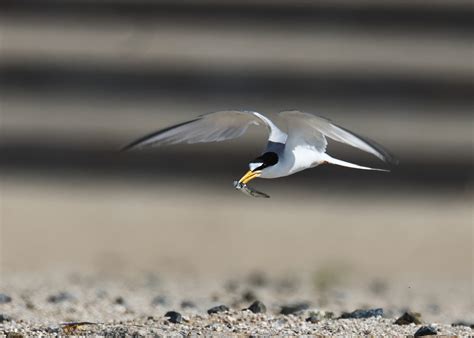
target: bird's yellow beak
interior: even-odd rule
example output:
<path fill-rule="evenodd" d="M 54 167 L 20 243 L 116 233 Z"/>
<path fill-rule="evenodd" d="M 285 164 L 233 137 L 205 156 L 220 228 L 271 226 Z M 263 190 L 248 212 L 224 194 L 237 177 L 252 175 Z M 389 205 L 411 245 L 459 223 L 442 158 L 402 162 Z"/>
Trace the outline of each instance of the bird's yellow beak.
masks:
<path fill-rule="evenodd" d="M 249 170 L 239 181 L 239 183 L 243 183 L 245 184 L 252 180 L 253 179 L 258 177 L 261 175 L 261 171 L 251 171 Z"/>

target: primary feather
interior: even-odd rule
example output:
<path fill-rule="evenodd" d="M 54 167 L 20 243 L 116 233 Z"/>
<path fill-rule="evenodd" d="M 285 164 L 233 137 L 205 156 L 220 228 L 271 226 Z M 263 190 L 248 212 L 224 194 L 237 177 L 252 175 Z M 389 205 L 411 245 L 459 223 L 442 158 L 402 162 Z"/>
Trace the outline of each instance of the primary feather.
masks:
<path fill-rule="evenodd" d="M 268 130 L 270 139 L 281 140 L 286 139 L 286 134 L 281 131 L 272 121 L 257 112 L 230 110 L 216 112 L 203 115 L 196 119 L 175 125 L 169 127 L 152 133 L 141 138 L 124 147 L 123 150 L 135 149 L 150 146 L 157 146 L 166 144 L 187 143 L 216 142 L 233 139 L 241 136 L 252 125 L 265 125 Z"/>
<path fill-rule="evenodd" d="M 295 110 L 283 111 L 278 114 L 285 120 L 288 126 L 288 132 L 289 136 L 288 143 L 299 145 L 303 142 L 318 151 L 322 152 L 326 152 L 327 141 L 324 137 L 328 137 L 336 141 L 347 144 L 372 154 L 384 161 L 393 164 L 398 161 L 386 150 L 375 142 L 334 124 L 329 120 L 325 118 Z"/>

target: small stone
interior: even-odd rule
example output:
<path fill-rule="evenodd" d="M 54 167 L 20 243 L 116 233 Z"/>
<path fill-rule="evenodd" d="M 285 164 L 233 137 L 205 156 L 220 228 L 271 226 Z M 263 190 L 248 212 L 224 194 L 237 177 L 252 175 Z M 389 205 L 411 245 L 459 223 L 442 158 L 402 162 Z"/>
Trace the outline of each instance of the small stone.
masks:
<path fill-rule="evenodd" d="M 34 310 L 35 309 L 35 305 L 29 300 L 26 300 L 25 303 L 26 308 L 30 310 Z"/>
<path fill-rule="evenodd" d="M 6 322 L 7 321 L 11 321 L 11 317 L 7 316 L 9 315 L 4 314 L 0 314 L 0 323 Z"/>
<path fill-rule="evenodd" d="M 187 308 L 194 308 L 197 306 L 191 301 L 183 300 L 185 301 L 182 301 L 180 305 L 182 306 L 180 307 L 184 309 Z"/>
<path fill-rule="evenodd" d="M 152 303 L 153 306 L 164 305 L 166 305 L 168 302 L 165 296 L 160 295 L 155 297 L 154 297 L 151 303 Z"/>
<path fill-rule="evenodd" d="M 248 279 L 249 284 L 258 287 L 262 287 L 268 284 L 268 279 L 264 273 L 256 271 L 251 274 L 250 275 Z"/>
<path fill-rule="evenodd" d="M 474 329 L 474 323 L 470 323 L 463 321 L 460 321 L 450 324 L 454 327 L 458 326 L 462 326 L 471 327 L 469 328 Z"/>
<path fill-rule="evenodd" d="M 251 302 L 257 300 L 257 297 L 255 293 L 251 290 L 246 290 L 242 295 L 242 299 L 246 302 Z"/>
<path fill-rule="evenodd" d="M 415 312 L 406 312 L 394 322 L 394 324 L 401 325 L 408 325 L 413 323 L 418 325 L 422 323 L 420 314 Z"/>
<path fill-rule="evenodd" d="M 50 295 L 47 299 L 48 302 L 53 303 L 59 303 L 72 300 L 74 298 L 70 293 L 66 292 L 59 292 L 59 293 L 54 295 Z"/>
<path fill-rule="evenodd" d="M 120 297 L 117 297 L 114 301 L 115 304 L 121 305 L 125 305 L 125 301 L 124 298 L 119 296 Z"/>
<path fill-rule="evenodd" d="M 3 293 L 0 293 L 0 304 L 4 304 L 9 303 L 12 301 L 12 298 L 9 296 Z"/>
<path fill-rule="evenodd" d="M 314 324 L 318 323 L 321 320 L 317 317 L 319 316 L 313 315 L 309 316 L 311 317 L 306 318 L 306 321 L 309 322 L 313 323 Z"/>
<path fill-rule="evenodd" d="M 437 329 L 431 326 L 422 326 L 416 331 L 414 335 L 415 337 L 419 336 L 436 335 L 437 335 Z"/>
<path fill-rule="evenodd" d="M 49 333 L 58 333 L 59 331 L 59 327 L 57 326 L 49 326 L 46 328 L 46 332 Z M 74 324 L 73 325 L 74 327 Z"/>
<path fill-rule="evenodd" d="M 178 324 L 182 322 L 182 315 L 179 313 L 175 311 L 168 311 L 165 315 L 165 317 L 167 317 L 169 322 L 176 324 Z"/>
<path fill-rule="evenodd" d="M 338 318 L 341 319 L 362 319 L 380 316 L 383 316 L 383 309 L 381 308 L 375 308 L 377 309 L 372 309 L 366 310 L 358 309 L 350 313 L 345 312 Z"/>
<path fill-rule="evenodd" d="M 233 292 L 237 291 L 238 287 L 238 282 L 234 280 L 229 280 L 229 281 L 225 283 L 224 287 L 227 291 L 232 293 Z"/>
<path fill-rule="evenodd" d="M 225 312 L 229 311 L 229 308 L 227 306 L 223 305 L 219 305 L 211 308 L 207 311 L 209 315 L 210 314 L 213 314 L 221 312 Z"/>
<path fill-rule="evenodd" d="M 257 300 L 251 304 L 248 309 L 249 310 L 254 313 L 265 313 L 266 311 L 266 306 L 260 301 Z"/>
<path fill-rule="evenodd" d="M 294 314 L 301 311 L 306 310 L 309 308 L 309 303 L 305 302 L 301 302 L 303 303 L 297 303 L 295 304 L 282 306 L 280 313 L 280 314 L 287 315 Z"/>

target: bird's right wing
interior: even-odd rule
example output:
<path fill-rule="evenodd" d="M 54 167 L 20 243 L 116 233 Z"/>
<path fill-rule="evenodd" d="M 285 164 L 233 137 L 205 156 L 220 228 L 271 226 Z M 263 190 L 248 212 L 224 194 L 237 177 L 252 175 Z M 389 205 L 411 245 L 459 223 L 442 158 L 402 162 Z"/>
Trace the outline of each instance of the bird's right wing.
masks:
<path fill-rule="evenodd" d="M 216 142 L 232 139 L 239 137 L 247 130 L 250 125 L 265 125 L 268 130 L 270 139 L 286 138 L 286 134 L 276 127 L 269 119 L 257 112 L 229 110 L 216 112 L 203 115 L 193 120 L 182 123 L 154 132 L 139 139 L 126 146 L 121 150 L 137 149 L 150 146 L 157 146 L 166 144 L 187 143 Z"/>
<path fill-rule="evenodd" d="M 312 144 L 320 151 L 325 152 L 327 142 L 325 136 L 339 142 L 347 144 L 372 154 L 386 162 L 395 164 L 397 161 L 389 152 L 375 142 L 334 124 L 328 119 L 318 116 L 294 110 L 292 111 L 283 111 L 278 114 L 285 119 L 288 125 L 289 139 L 294 138 L 293 133 L 299 138 L 306 140 L 306 144 Z"/>

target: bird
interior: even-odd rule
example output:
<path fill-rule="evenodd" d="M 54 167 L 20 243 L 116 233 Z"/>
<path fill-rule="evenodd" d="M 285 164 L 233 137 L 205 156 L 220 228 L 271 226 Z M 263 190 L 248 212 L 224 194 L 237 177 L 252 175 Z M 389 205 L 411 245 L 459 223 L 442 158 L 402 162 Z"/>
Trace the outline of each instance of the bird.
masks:
<path fill-rule="evenodd" d="M 273 120 L 259 112 L 242 110 L 226 110 L 201 115 L 194 119 L 159 130 L 138 139 L 122 148 L 122 150 L 131 150 L 171 144 L 186 143 L 218 142 L 237 138 L 243 135 L 250 126 L 265 126 L 268 136 L 268 140 L 263 152 L 257 157 L 248 163 L 248 170 L 235 184 L 236 188 L 246 187 L 247 183 L 256 178 L 272 179 L 291 175 L 306 169 L 313 168 L 325 163 L 357 169 L 384 171 L 390 170 L 363 166 L 334 158 L 326 152 L 328 143 L 327 138 L 349 145 L 371 154 L 388 164 L 397 164 L 395 157 L 380 145 L 373 141 L 335 124 L 330 120 L 320 116 L 297 110 L 287 110 L 279 112 Z"/>

